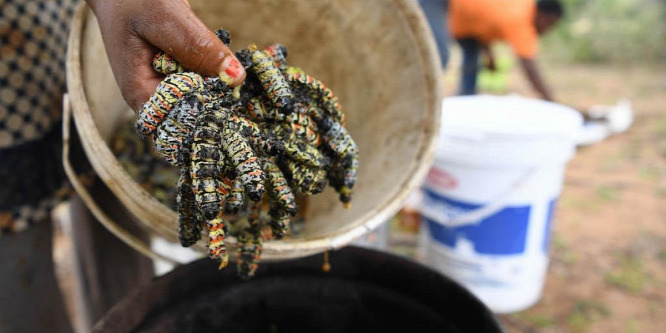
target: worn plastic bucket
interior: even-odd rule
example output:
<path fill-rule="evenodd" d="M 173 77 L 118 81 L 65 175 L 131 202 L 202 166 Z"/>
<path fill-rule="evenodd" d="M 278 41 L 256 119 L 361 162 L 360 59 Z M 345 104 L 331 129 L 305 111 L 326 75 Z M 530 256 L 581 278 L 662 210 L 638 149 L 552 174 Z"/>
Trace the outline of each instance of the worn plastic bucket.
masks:
<path fill-rule="evenodd" d="M 98 322 L 93 331 L 97 333 L 148 332 L 225 332 L 229 333 L 276 332 L 429 332 L 501 332 L 501 328 L 492 313 L 471 293 L 457 283 L 426 267 L 394 255 L 365 249 L 350 247 L 330 253 L 331 270 L 327 273 L 322 271 L 323 254 L 301 259 L 261 265 L 253 279 L 249 281 L 240 281 L 232 270 L 218 271 L 210 262 L 200 261 L 181 267 L 130 294 Z"/>
<path fill-rule="evenodd" d="M 423 181 L 432 160 L 438 128 L 441 87 L 438 73 L 439 63 L 433 39 L 417 3 L 412 0 L 378 0 L 366 1 L 344 0 L 286 0 L 282 1 L 246 0 L 209 1 L 191 0 L 190 4 L 196 14 L 212 29 L 223 26 L 231 32 L 233 49 L 240 49 L 253 42 L 259 45 L 267 45 L 278 40 L 289 48 L 289 61 L 325 82 L 338 96 L 347 118 L 347 127 L 360 147 L 360 166 L 351 209 L 344 209 L 330 188 L 310 200 L 306 214 L 305 230 L 297 236 L 264 243 L 264 260 L 292 258 L 342 247 L 380 224 L 399 209 L 404 198 Z M 97 174 L 138 222 L 151 235 L 177 243 L 177 217 L 175 212 L 163 205 L 137 184 L 121 166 L 108 147 L 109 141 L 129 110 L 113 78 L 95 17 L 83 3 L 75 16 L 70 36 L 67 63 L 67 83 L 73 118 L 86 154 Z M 81 194 L 86 188 L 77 184 L 77 178 L 72 171 L 67 167 L 70 179 L 98 219 L 124 240 L 144 253 L 151 254 L 149 246 L 136 241 L 95 209 L 94 195 Z M 201 242 L 193 247 L 203 252 L 205 244 Z M 232 248 L 236 241 L 230 237 L 227 242 Z"/>
<path fill-rule="evenodd" d="M 496 312 L 512 312 L 524 309 L 538 301 L 543 287 L 548 261 L 548 247 L 550 230 L 554 209 L 561 190 L 566 163 L 575 153 L 575 135 L 582 125 L 582 117 L 573 109 L 553 103 L 514 96 L 474 96 L 446 98 L 442 104 L 442 127 L 434 164 L 425 182 L 422 209 L 424 227 L 421 236 L 422 251 L 427 264 L 447 274 L 467 287 Z"/>

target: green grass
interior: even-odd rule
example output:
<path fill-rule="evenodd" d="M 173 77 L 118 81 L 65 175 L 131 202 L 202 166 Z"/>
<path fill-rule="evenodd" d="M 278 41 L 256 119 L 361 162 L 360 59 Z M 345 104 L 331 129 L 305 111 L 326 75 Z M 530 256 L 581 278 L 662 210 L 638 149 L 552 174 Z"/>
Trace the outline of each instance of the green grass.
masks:
<path fill-rule="evenodd" d="M 662 197 L 666 197 L 666 187 L 656 187 L 654 190 L 654 195 L 661 198 Z"/>
<path fill-rule="evenodd" d="M 606 173 L 611 173 L 615 172 L 622 167 L 623 162 L 622 156 L 619 154 L 615 156 L 610 156 L 603 159 L 599 167 L 601 172 Z"/>
<path fill-rule="evenodd" d="M 661 262 L 666 264 L 666 249 L 663 249 L 659 251 L 658 257 Z"/>
<path fill-rule="evenodd" d="M 641 332 L 639 322 L 634 319 L 630 319 L 625 323 L 625 327 L 624 332 L 629 333 L 636 333 Z"/>
<path fill-rule="evenodd" d="M 579 259 L 578 255 L 572 252 L 568 252 L 563 255 L 562 260 L 567 264 L 575 264 L 578 260 Z"/>
<path fill-rule="evenodd" d="M 646 271 L 642 260 L 635 258 L 625 256 L 620 259 L 619 267 L 610 272 L 605 275 L 606 282 L 615 287 L 636 294 L 641 293 L 644 289 L 645 285 L 649 282 L 650 278 L 649 274 Z"/>
<path fill-rule="evenodd" d="M 576 210 L 581 209 L 585 207 L 585 201 L 580 199 L 580 198 L 569 195 L 570 196 L 563 196 L 560 201 L 560 205 L 565 209 L 571 209 Z"/>
<path fill-rule="evenodd" d="M 567 251 L 569 247 L 567 240 L 560 234 L 558 233 L 553 233 L 552 240 L 552 244 L 553 250 L 558 251 Z"/>
<path fill-rule="evenodd" d="M 616 187 L 609 186 L 605 185 L 602 185 L 597 187 L 595 191 L 597 198 L 605 202 L 618 200 L 620 196 L 620 190 Z"/>
<path fill-rule="evenodd" d="M 568 243 L 566 239 L 565 239 L 560 235 L 554 232 L 552 239 L 552 247 L 553 253 L 557 255 L 561 258 L 563 262 L 567 264 L 571 264 L 575 263 L 578 259 L 577 255 L 571 251 L 571 248 Z"/>
<path fill-rule="evenodd" d="M 582 312 L 577 311 L 572 313 L 567 317 L 566 322 L 567 324 L 577 331 L 584 331 L 592 324 L 592 320 Z"/>
<path fill-rule="evenodd" d="M 601 206 L 599 202 L 592 200 L 582 198 L 576 195 L 568 195 L 562 197 L 559 204 L 562 210 L 574 211 L 587 214 L 596 213 L 600 210 Z"/>
<path fill-rule="evenodd" d="M 630 62 L 639 63 L 663 61 L 666 56 L 666 46 L 663 42 L 666 33 L 666 23 L 664 19 L 666 15 L 666 3 L 659 0 L 563 0 L 566 14 L 564 18 L 543 41 L 543 49 L 548 50 L 548 56 L 558 59 L 582 62 Z"/>
<path fill-rule="evenodd" d="M 639 170 L 638 175 L 639 179 L 643 180 L 644 181 L 654 181 L 659 179 L 660 177 L 659 169 L 653 166 L 648 166 L 650 167 L 643 167 Z"/>
<path fill-rule="evenodd" d="M 635 137 L 630 139 L 630 141 L 624 144 L 619 153 L 625 160 L 630 161 L 636 161 L 640 160 L 642 153 L 643 142 L 642 138 Z"/>
<path fill-rule="evenodd" d="M 660 302 L 656 300 L 649 300 L 648 306 L 648 310 L 651 315 L 653 315 L 660 314 L 663 310 L 662 311 L 663 306 L 662 306 L 661 302 Z"/>
<path fill-rule="evenodd" d="M 576 302 L 566 319 L 566 323 L 575 331 L 579 331 L 579 332 L 587 330 L 594 321 L 600 318 L 607 317 L 611 315 L 609 308 L 606 305 L 599 301 L 590 299 L 583 299 Z"/>
<path fill-rule="evenodd" d="M 662 158 L 666 158 L 666 140 L 660 140 L 656 143 L 655 144 L 655 148 L 657 152 Z"/>
<path fill-rule="evenodd" d="M 556 324 L 556 320 L 551 316 L 547 314 L 541 313 L 522 312 L 515 315 L 516 318 L 538 328 L 546 328 L 552 326 Z"/>
<path fill-rule="evenodd" d="M 655 122 L 652 128 L 652 132 L 656 137 L 661 138 L 666 138 L 666 118 L 661 118 Z"/>

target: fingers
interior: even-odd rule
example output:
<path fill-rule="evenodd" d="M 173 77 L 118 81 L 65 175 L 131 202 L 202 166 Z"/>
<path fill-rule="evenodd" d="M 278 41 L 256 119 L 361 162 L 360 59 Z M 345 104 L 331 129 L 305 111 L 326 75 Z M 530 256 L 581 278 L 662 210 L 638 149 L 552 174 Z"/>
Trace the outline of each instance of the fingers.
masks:
<path fill-rule="evenodd" d="M 123 1 L 87 0 L 97 17 L 109 60 L 116 80 L 127 103 L 135 110 L 139 110 L 154 92 L 163 76 L 153 70 L 151 64 L 153 56 L 161 49 L 176 58 L 182 65 L 191 70 L 207 76 L 220 76 L 227 84 L 236 85 L 242 82 L 245 76 L 245 71 L 233 54 L 195 15 L 190 8 L 187 0 L 164 0 L 160 1 L 144 0 Z"/>
<path fill-rule="evenodd" d="M 123 90 L 123 95 L 125 99 L 132 109 L 136 111 L 140 110 L 145 102 L 149 100 L 150 96 L 154 93 L 158 85 L 164 77 L 160 77 L 158 78 L 153 78 L 145 80 L 133 80 L 126 85 L 128 88 Z"/>
<path fill-rule="evenodd" d="M 245 71 L 230 49 L 209 29 L 205 25 L 192 11 L 186 1 L 170 1 L 157 6 L 162 7 L 149 12 L 149 18 L 143 20 L 135 21 L 134 27 L 137 33 L 149 42 L 172 56 L 188 69 L 207 76 L 214 76 L 219 75 L 222 80 L 233 86 L 240 84 L 245 76 Z"/>
<path fill-rule="evenodd" d="M 115 61 L 114 73 L 122 94 L 129 106 L 135 111 L 139 110 L 155 91 L 157 86 L 164 78 L 162 75 L 154 71 L 150 65 L 153 56 L 158 50 L 145 41 L 135 36 L 129 36 L 124 44 L 124 53 L 118 56 L 122 61 Z"/>

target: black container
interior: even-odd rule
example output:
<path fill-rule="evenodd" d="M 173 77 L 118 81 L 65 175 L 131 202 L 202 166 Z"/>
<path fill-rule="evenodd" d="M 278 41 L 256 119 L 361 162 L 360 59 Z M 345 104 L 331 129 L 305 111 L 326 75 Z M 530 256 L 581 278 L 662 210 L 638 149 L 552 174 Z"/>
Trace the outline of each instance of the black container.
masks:
<path fill-rule="evenodd" d="M 218 272 L 215 262 L 205 259 L 181 267 L 134 292 L 116 306 L 96 325 L 94 332 L 207 332 L 243 333 L 264 332 L 277 333 L 292 332 L 503 332 L 494 315 L 472 294 L 455 282 L 430 269 L 406 259 L 385 253 L 359 248 L 349 247 L 330 254 L 331 271 L 327 273 L 322 271 L 323 254 L 291 261 L 272 263 L 262 263 L 255 277 L 249 281 L 239 280 L 233 267 Z"/>

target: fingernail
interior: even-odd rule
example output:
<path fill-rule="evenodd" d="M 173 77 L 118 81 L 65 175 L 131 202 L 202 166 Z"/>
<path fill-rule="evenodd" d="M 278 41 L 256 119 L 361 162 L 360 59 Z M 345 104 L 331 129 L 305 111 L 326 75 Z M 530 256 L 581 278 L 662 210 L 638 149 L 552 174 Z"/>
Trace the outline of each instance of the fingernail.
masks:
<path fill-rule="evenodd" d="M 237 59 L 233 56 L 228 56 L 223 60 L 222 67 L 222 71 L 218 74 L 221 80 L 229 85 L 234 85 L 234 83 L 238 83 L 243 76 L 244 72 L 244 68 Z"/>

